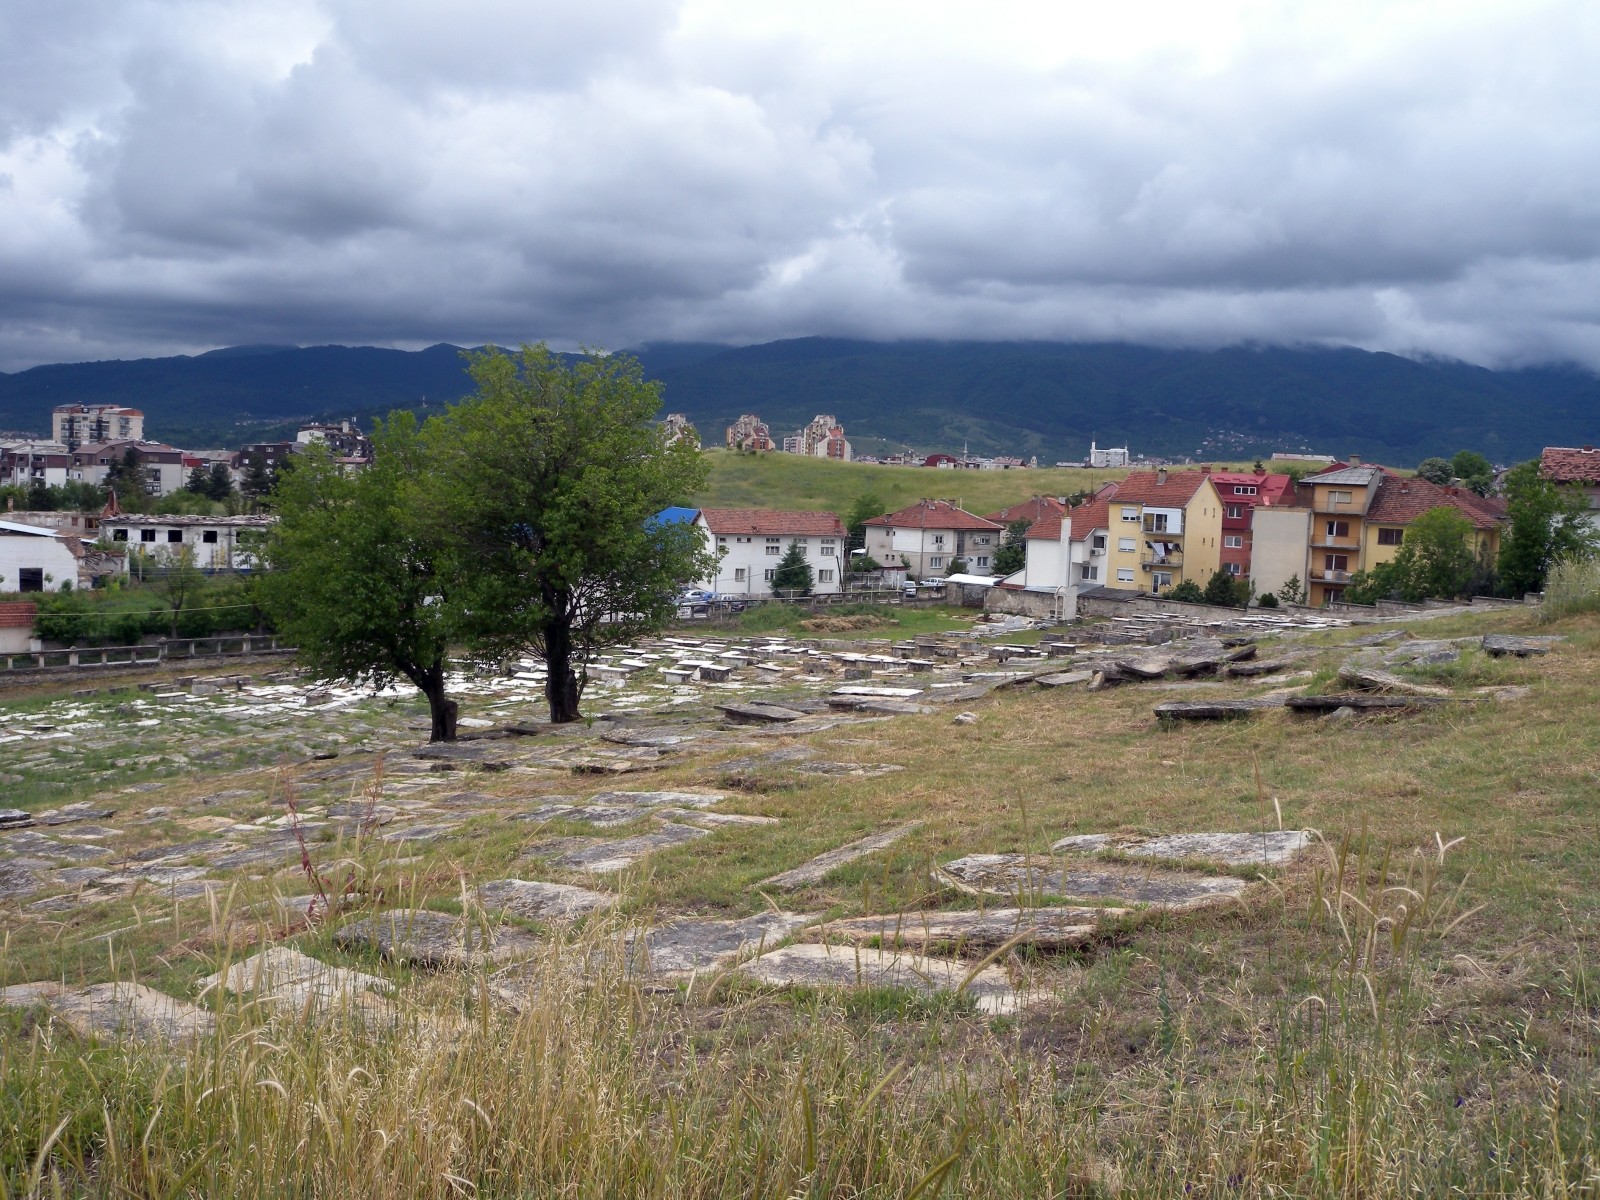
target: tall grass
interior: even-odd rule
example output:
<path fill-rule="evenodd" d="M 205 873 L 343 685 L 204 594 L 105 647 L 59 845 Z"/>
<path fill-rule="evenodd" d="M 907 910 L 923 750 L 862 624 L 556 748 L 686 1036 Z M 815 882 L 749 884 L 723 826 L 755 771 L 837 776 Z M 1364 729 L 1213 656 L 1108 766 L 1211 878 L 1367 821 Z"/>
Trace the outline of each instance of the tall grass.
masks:
<path fill-rule="evenodd" d="M 1568 559 L 1557 563 L 1549 574 L 1540 611 L 1540 620 L 1545 623 L 1581 613 L 1600 612 L 1600 559 Z"/>

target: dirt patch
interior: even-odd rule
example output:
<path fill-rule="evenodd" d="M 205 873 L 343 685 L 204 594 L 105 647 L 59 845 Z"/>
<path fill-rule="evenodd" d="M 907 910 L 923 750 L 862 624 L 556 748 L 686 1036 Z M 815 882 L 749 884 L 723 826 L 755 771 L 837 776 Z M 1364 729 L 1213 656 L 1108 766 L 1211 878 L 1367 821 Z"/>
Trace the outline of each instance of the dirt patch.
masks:
<path fill-rule="evenodd" d="M 898 619 L 871 615 L 858 615 L 856 616 L 828 616 L 804 619 L 799 622 L 799 628 L 809 632 L 842 632 L 896 627 L 901 623 Z"/>

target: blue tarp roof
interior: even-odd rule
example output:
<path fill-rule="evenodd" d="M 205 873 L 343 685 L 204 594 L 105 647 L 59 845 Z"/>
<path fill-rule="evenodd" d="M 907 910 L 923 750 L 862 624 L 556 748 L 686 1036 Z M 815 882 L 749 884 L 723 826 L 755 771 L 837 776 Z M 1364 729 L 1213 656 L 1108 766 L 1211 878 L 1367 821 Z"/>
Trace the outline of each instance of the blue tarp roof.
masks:
<path fill-rule="evenodd" d="M 647 520 L 646 525 L 650 528 L 665 524 L 682 524 L 694 522 L 699 513 L 699 509 L 675 506 L 665 509 Z"/>

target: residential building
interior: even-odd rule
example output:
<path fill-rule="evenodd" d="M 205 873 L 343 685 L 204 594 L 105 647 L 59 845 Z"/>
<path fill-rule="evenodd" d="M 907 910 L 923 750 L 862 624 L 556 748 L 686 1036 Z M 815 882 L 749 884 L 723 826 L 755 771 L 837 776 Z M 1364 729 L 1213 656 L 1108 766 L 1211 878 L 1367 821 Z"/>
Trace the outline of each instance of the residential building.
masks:
<path fill-rule="evenodd" d="M 804 428 L 795 435 L 784 439 L 784 452 L 832 459 L 840 461 L 850 461 L 852 457 L 850 443 L 845 439 L 843 427 L 830 415 L 819 414 Z"/>
<path fill-rule="evenodd" d="M 1466 488 L 1436 485 L 1419 477 L 1403 477 L 1386 473 L 1364 517 L 1361 562 L 1361 569 L 1369 571 L 1397 557 L 1408 526 L 1424 513 L 1443 507 L 1455 508 L 1473 525 L 1468 541 L 1475 556 L 1493 558 L 1498 556 L 1501 532 L 1508 519 L 1504 500 L 1479 496 Z"/>
<path fill-rule="evenodd" d="M 672 445 L 682 441 L 689 443 L 696 449 L 701 448 L 701 442 L 697 431 L 684 413 L 669 413 L 663 421 L 663 434 L 666 445 Z"/>
<path fill-rule="evenodd" d="M 27 488 L 35 486 L 58 487 L 68 482 L 73 458 L 65 444 L 35 439 L 7 439 L 0 442 L 0 484 Z"/>
<path fill-rule="evenodd" d="M 727 427 L 725 435 L 727 449 L 736 451 L 769 452 L 775 449 L 768 425 L 755 414 L 742 414 L 734 424 Z"/>
<path fill-rule="evenodd" d="M 848 563 L 845 528 L 838 515 L 830 512 L 745 509 L 700 509 L 693 522 L 703 530 L 709 548 L 720 558 L 716 572 L 704 581 L 705 588 L 720 595 L 761 598 L 772 595 L 774 572 L 791 545 L 799 543 L 813 572 L 813 593 L 826 594 L 842 592 Z"/>
<path fill-rule="evenodd" d="M 136 550 L 159 565 L 169 562 L 186 548 L 191 550 L 194 564 L 204 570 L 250 570 L 259 566 L 262 546 L 277 518 L 269 515 L 216 516 L 162 515 L 132 515 L 120 513 L 101 517 L 100 540 L 114 549 Z"/>
<path fill-rule="evenodd" d="M 166 496 L 182 489 L 188 479 L 183 465 L 183 452 L 166 444 L 129 440 L 86 443 L 73 452 L 69 474 L 73 481 L 102 485 L 114 466 L 127 458 L 131 454 L 143 477 L 145 493 L 152 496 Z"/>
<path fill-rule="evenodd" d="M 1583 490 L 1588 499 L 1590 522 L 1600 526 L 1600 451 L 1593 446 L 1584 446 L 1578 448 L 1548 447 L 1541 454 L 1541 472 L 1546 478 L 1563 485 L 1575 485 Z"/>
<path fill-rule="evenodd" d="M 1131 460 L 1128 448 L 1100 448 L 1092 441 L 1087 463 L 1089 467 L 1101 469 L 1128 467 Z"/>
<path fill-rule="evenodd" d="M 1049 496 L 1035 496 L 993 513 L 984 514 L 984 519 L 1004 528 L 1019 520 L 1027 520 L 1031 526 L 1049 517 L 1058 517 L 1066 511 L 1067 506 L 1057 498 Z"/>
<path fill-rule="evenodd" d="M 52 415 L 52 440 L 66 446 L 69 451 L 75 451 L 86 444 L 119 441 L 142 441 L 144 436 L 144 415 L 141 410 L 115 405 L 66 404 L 54 407 Z"/>
<path fill-rule="evenodd" d="M 0 515 L 1 520 L 50 530 L 70 536 L 94 540 L 99 523 L 99 514 L 70 510 L 24 511 L 7 511 Z"/>
<path fill-rule="evenodd" d="M 943 576 L 956 558 L 965 561 L 967 573 L 984 576 L 993 574 L 993 557 L 1004 531 L 1003 526 L 960 509 L 949 500 L 925 499 L 894 513 L 865 521 L 867 555 L 887 566 L 903 562 L 912 578 Z"/>
<path fill-rule="evenodd" d="M 233 456 L 231 466 L 237 480 L 242 486 L 257 468 L 264 470 L 269 480 L 275 482 L 279 466 L 296 452 L 297 442 L 280 441 L 245 445 Z"/>
<path fill-rule="evenodd" d="M 309 423 L 302 426 L 296 435 L 295 448 L 300 451 L 313 444 L 327 445 L 334 456 L 348 466 L 360 467 L 370 463 L 373 451 L 371 441 L 353 420 L 343 420 L 336 424 L 326 423 Z"/>
<path fill-rule="evenodd" d="M 1222 502 L 1209 476 L 1201 470 L 1173 471 L 1162 469 L 1130 473 L 1109 497 L 1109 534 L 1105 585 L 1114 589 L 1161 593 L 1188 579 L 1202 587 L 1221 566 Z"/>
<path fill-rule="evenodd" d="M 1261 472 L 1211 472 L 1211 479 L 1223 504 L 1221 569 L 1238 578 L 1252 578 L 1251 561 L 1253 518 L 1258 506 L 1282 505 L 1286 496 L 1292 501 L 1295 483 L 1290 475 Z"/>
<path fill-rule="evenodd" d="M 26 593 L 62 589 L 80 584 L 79 560 L 84 552 L 80 541 L 52 529 L 0 519 L 0 592 Z"/>
<path fill-rule="evenodd" d="M 1258 597 L 1264 593 L 1278 594 L 1289 582 L 1294 582 L 1300 595 L 1308 594 L 1308 557 L 1313 513 L 1309 507 L 1298 504 L 1291 493 L 1286 503 L 1258 506 L 1252 516 L 1252 539 L 1250 576 L 1253 590 Z"/>
<path fill-rule="evenodd" d="M 1097 497 L 1086 503 L 1045 516 L 1030 527 L 1025 537 L 1027 559 L 1020 583 L 1031 591 L 1100 586 L 1106 584 L 1111 518 L 1111 503 L 1106 497 Z M 1006 582 L 1011 585 L 1019 581 L 1014 574 Z"/>

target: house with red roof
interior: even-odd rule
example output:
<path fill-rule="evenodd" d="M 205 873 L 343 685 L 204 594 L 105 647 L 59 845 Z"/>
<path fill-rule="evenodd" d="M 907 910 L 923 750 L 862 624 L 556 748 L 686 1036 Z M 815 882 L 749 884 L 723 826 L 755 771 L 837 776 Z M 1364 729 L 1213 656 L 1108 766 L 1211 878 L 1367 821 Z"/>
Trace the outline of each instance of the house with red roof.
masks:
<path fill-rule="evenodd" d="M 1020 580 L 1015 576 L 1008 577 L 1007 584 L 1019 583 L 1028 591 L 1101 586 L 1105 583 L 1110 532 L 1110 501 L 1103 495 L 1036 522 L 1025 534 L 1027 562 Z"/>
<path fill-rule="evenodd" d="M 1030 526 L 1051 517 L 1059 518 L 1068 507 L 1054 496 L 1035 496 L 998 511 L 983 515 L 983 519 L 1005 527 L 1019 520 L 1026 520 Z"/>
<path fill-rule="evenodd" d="M 813 593 L 828 594 L 841 592 L 847 568 L 846 530 L 837 514 L 831 512 L 752 509 L 700 509 L 694 521 L 719 559 L 717 571 L 703 583 L 706 588 L 722 596 L 771 597 L 773 573 L 791 545 L 799 544 L 813 570 Z"/>
<path fill-rule="evenodd" d="M 1236 577 L 1247 578 L 1251 577 L 1251 559 L 1253 520 L 1257 507 L 1284 504 L 1286 495 L 1292 504 L 1294 493 L 1294 481 L 1290 475 L 1262 472 L 1211 472 L 1211 479 L 1223 505 L 1221 569 Z"/>
<path fill-rule="evenodd" d="M 1588 498 L 1591 522 L 1600 525 L 1600 450 L 1593 446 L 1585 446 L 1577 448 L 1548 447 L 1543 450 L 1540 462 L 1541 473 L 1548 479 L 1559 484 L 1576 486 L 1582 489 Z"/>
<path fill-rule="evenodd" d="M 1130 473 L 1107 499 L 1109 534 L 1105 585 L 1114 589 L 1161 593 L 1187 579 L 1203 587 L 1221 565 L 1222 518 L 1223 502 L 1207 471 L 1174 471 L 1164 468 Z"/>
<path fill-rule="evenodd" d="M 987 576 L 993 574 L 993 557 L 1004 531 L 1005 526 L 963 510 L 947 499 L 924 499 L 896 512 L 865 521 L 867 554 L 886 567 L 903 563 L 912 578 L 944 577 L 953 559 L 963 559 L 968 574 Z"/>

